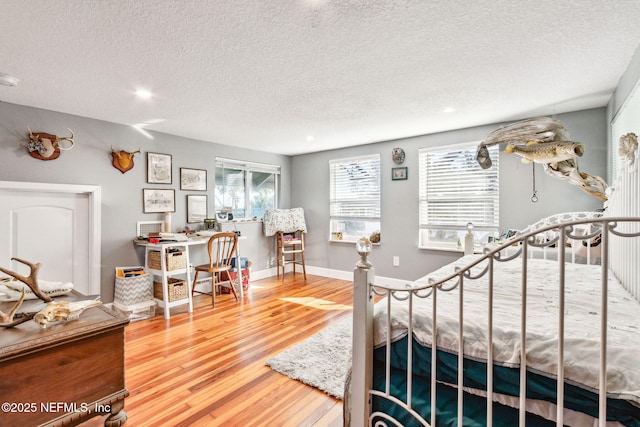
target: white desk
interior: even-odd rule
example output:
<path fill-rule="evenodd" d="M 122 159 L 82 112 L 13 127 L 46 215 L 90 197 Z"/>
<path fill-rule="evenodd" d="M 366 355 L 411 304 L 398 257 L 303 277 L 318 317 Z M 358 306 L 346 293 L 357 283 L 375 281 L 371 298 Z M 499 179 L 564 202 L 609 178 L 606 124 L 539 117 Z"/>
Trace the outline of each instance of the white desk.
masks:
<path fill-rule="evenodd" d="M 211 235 L 209 234 L 205 236 L 196 236 L 184 241 L 153 243 L 143 240 L 134 239 L 134 243 L 139 246 L 145 247 L 145 270 L 151 274 L 162 278 L 163 299 L 154 298 L 158 304 L 164 311 L 164 319 L 170 320 L 170 308 L 186 304 L 188 304 L 188 313 L 193 311 L 192 293 L 191 288 L 192 285 L 190 264 L 190 247 L 195 246 L 201 246 L 206 248 L 208 242 Z M 188 298 L 169 302 L 168 287 L 168 278 L 177 275 L 182 275 L 186 276 Z M 186 259 L 186 268 L 174 270 L 167 270 L 165 254 L 169 248 L 183 248 Z M 242 282 L 243 279 L 240 258 L 239 243 L 236 247 L 236 264 L 238 272 L 240 298 L 244 297 Z M 161 269 L 155 269 L 149 268 L 149 251 L 160 251 Z M 246 236 L 240 236 L 239 239 L 246 239 Z"/>

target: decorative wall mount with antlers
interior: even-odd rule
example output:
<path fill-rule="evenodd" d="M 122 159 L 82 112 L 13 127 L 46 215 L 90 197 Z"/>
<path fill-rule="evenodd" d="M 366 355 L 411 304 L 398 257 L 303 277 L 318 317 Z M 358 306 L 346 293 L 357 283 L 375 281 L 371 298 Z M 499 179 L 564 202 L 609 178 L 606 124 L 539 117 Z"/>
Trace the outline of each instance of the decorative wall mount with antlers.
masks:
<path fill-rule="evenodd" d="M 33 318 L 40 327 L 44 328 L 51 322 L 61 320 L 72 320 L 77 319 L 84 309 L 95 306 L 102 305 L 101 301 L 91 300 L 72 302 L 64 301 L 56 302 L 51 297 L 41 290 L 37 280 L 37 273 L 41 266 L 41 263 L 32 263 L 15 257 L 11 259 L 29 266 L 30 272 L 28 277 L 4 268 L 0 266 L 0 271 L 10 276 L 27 285 L 36 297 L 47 303 L 45 308 L 36 313 L 17 313 L 25 298 L 25 288 L 22 289 L 21 295 L 13 307 L 6 313 L 0 310 L 0 327 L 10 328 L 25 322 Z"/>
<path fill-rule="evenodd" d="M 116 151 L 111 146 L 112 164 L 113 166 L 124 174 L 126 172 L 133 168 L 134 164 L 133 159 L 134 155 L 140 153 L 140 148 L 136 151 L 132 152 L 128 152 L 124 150 Z"/>
<path fill-rule="evenodd" d="M 27 148 L 31 156 L 37 159 L 44 160 L 52 160 L 57 159 L 60 155 L 61 151 L 71 150 L 75 144 L 73 131 L 69 129 L 71 136 L 62 138 L 52 134 L 41 132 L 33 133 L 28 127 L 28 133 L 29 141 L 27 145 Z M 65 147 L 61 144 L 64 141 L 68 143 Z"/>

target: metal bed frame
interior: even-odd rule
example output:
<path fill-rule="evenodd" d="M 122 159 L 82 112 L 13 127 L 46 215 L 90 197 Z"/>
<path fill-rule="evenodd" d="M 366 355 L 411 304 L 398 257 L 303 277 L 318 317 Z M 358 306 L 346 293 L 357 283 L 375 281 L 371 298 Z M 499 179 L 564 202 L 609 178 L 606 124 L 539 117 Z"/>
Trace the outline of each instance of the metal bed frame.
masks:
<path fill-rule="evenodd" d="M 389 285 L 374 285 L 375 273 L 373 266 L 361 260 L 354 271 L 353 348 L 350 390 L 345 397 L 346 418 L 355 426 L 374 425 L 371 404 L 373 396 L 379 396 L 401 406 L 417 420 L 416 424 L 428 426 L 436 424 L 436 411 L 431 411 L 431 418 L 425 421 L 413 406 L 411 399 L 412 376 L 411 369 L 407 369 L 407 398 L 404 402 L 389 394 L 388 373 L 386 391 L 373 390 L 371 386 L 373 374 L 373 310 L 375 295 L 387 297 L 389 309 L 391 299 L 406 300 L 409 307 L 409 338 L 413 333 L 412 301 L 416 298 L 433 298 L 433 331 L 437 334 L 436 298 L 438 293 L 458 288 L 461 296 L 463 281 L 488 275 L 491 290 L 494 264 L 520 257 L 522 264 L 522 295 L 526 295 L 529 252 L 533 249 L 554 246 L 564 248 L 568 240 L 588 242 L 601 233 L 600 281 L 601 285 L 600 352 L 598 424 L 602 427 L 606 426 L 607 404 L 607 286 L 609 275 L 613 274 L 636 300 L 640 301 L 640 274 L 637 266 L 640 255 L 640 180 L 636 167 L 622 170 L 604 213 L 566 221 L 566 217 L 557 217 L 561 222 L 526 231 L 502 245 L 487 251 L 479 259 L 445 279 L 411 288 Z M 565 263 L 571 262 L 563 250 L 558 250 L 559 322 L 558 326 L 557 379 L 556 424 L 562 427 L 564 416 L 564 309 Z M 525 426 L 527 362 L 520 363 L 519 426 Z M 488 307 L 487 368 L 493 367 L 493 315 L 491 302 Z M 493 369 L 487 369 L 487 426 L 493 424 Z M 521 343 L 526 341 L 527 304 L 525 296 L 521 303 L 520 337 Z M 462 426 L 463 404 L 463 375 L 458 375 L 458 425 Z M 458 354 L 464 354 L 463 313 L 460 305 L 458 339 Z M 376 413 L 376 426 L 401 424 L 387 414 Z M 436 376 L 431 374 L 431 407 L 435 408 L 436 390 Z M 434 340 L 431 365 L 433 373 L 436 369 L 436 351 L 438 347 Z M 487 265 L 480 273 L 470 271 L 484 260 Z M 591 231 L 586 234 L 576 234 L 575 229 L 587 225 Z M 521 344 L 520 360 L 527 360 L 527 347 Z M 546 242 L 538 236 L 547 236 L 550 231 L 557 237 Z M 408 345 L 408 366 L 412 366 L 412 349 Z M 458 357 L 458 373 L 463 371 L 463 357 Z M 391 346 L 390 333 L 387 333 L 387 349 Z M 389 351 L 387 350 L 387 372 L 389 368 Z M 519 247 L 514 251 L 513 244 Z"/>

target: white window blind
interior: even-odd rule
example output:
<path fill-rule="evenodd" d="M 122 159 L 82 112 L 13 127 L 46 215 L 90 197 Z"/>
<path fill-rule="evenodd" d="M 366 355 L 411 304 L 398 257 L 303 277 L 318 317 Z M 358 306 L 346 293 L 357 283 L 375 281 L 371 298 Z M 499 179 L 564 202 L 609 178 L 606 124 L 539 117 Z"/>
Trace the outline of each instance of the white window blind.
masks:
<path fill-rule="evenodd" d="M 332 240 L 342 240 L 353 241 L 362 236 L 368 236 L 374 231 L 379 231 L 381 211 L 380 202 L 380 154 L 335 160 L 330 161 L 330 209 Z"/>
<path fill-rule="evenodd" d="M 492 235 L 498 231 L 499 217 L 498 146 L 488 147 L 493 166 L 487 169 L 482 169 L 475 160 L 477 143 L 434 149 L 420 149 L 419 154 L 420 246 L 447 245 L 456 245 L 459 237 L 466 232 L 466 226 L 469 222 L 473 223 L 476 240 L 487 234 Z"/>

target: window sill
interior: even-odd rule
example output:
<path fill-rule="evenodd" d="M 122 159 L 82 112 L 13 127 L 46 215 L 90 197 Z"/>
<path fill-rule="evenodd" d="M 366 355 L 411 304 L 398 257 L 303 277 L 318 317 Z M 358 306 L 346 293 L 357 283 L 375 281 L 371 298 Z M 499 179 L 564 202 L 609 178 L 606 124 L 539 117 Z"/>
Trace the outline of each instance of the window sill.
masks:
<path fill-rule="evenodd" d="M 453 252 L 460 253 L 464 254 L 464 249 L 462 248 L 452 247 L 433 245 L 431 246 L 419 246 L 418 249 L 425 250 L 431 250 L 447 252 Z M 474 254 L 479 254 L 483 253 L 483 247 L 474 246 Z"/>
<path fill-rule="evenodd" d="M 339 243 L 356 244 L 357 242 L 357 240 L 342 239 L 343 240 L 333 239 L 329 239 L 329 242 L 332 243 Z M 379 246 L 382 244 L 379 242 L 377 243 L 372 243 L 372 246 Z"/>

